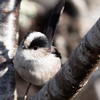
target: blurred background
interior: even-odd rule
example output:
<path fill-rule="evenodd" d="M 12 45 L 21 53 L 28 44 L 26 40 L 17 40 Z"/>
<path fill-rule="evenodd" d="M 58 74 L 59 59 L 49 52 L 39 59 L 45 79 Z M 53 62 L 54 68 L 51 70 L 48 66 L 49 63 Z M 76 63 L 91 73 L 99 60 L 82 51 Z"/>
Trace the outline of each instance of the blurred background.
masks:
<path fill-rule="evenodd" d="M 64 11 L 61 16 L 58 24 L 56 30 L 53 43 L 57 48 L 60 53 L 61 53 L 62 57 L 62 64 L 65 62 L 75 48 L 77 47 L 84 36 L 90 29 L 100 17 L 100 0 L 67 0 Z M 19 31 L 20 29 L 19 36 L 19 43 L 20 43 L 26 33 L 30 31 L 37 31 L 44 32 L 47 26 L 48 21 L 52 11 L 56 4 L 57 4 L 58 0 L 22 0 L 20 8 L 19 25 Z M 91 77 L 88 83 L 74 99 L 75 100 L 100 100 L 100 68 L 98 68 L 98 70 L 94 72 L 94 73 Z M 21 90 L 19 92 L 21 96 L 21 94 L 23 92 L 20 92 Z M 20 87 L 19 84 L 18 86 Z M 38 92 L 38 89 L 37 90 Z"/>

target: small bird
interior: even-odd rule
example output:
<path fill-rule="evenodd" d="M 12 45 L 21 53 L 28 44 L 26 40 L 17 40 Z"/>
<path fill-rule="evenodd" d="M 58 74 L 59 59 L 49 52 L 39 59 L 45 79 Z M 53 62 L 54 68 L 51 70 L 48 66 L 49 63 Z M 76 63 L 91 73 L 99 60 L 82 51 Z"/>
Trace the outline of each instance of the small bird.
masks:
<path fill-rule="evenodd" d="M 61 66 L 61 63 L 60 58 L 61 58 L 60 54 L 57 50 L 56 48 L 51 45 L 50 44 L 47 38 L 44 34 L 40 32 L 35 32 L 36 31 L 32 32 L 28 32 L 25 37 L 24 39 L 20 45 L 18 50 L 15 56 L 13 61 L 14 65 L 15 68 L 21 77 L 28 82 L 35 85 L 40 86 L 44 85 L 45 83 L 57 73 Z"/>
<path fill-rule="evenodd" d="M 57 73 L 61 66 L 61 62 L 60 60 L 61 56 L 59 52 L 58 52 L 56 48 L 51 45 L 50 44 L 50 43 L 47 38 L 44 34 L 40 32 L 34 32 L 36 31 L 27 33 L 24 39 L 20 45 L 18 50 L 15 56 L 13 61 L 15 69 L 16 69 L 19 74 L 23 79 L 29 83 L 30 83 L 26 91 L 24 98 L 24 100 L 26 100 L 27 94 L 29 89 L 31 85 L 32 84 L 37 86 L 41 86 L 45 85 L 47 81 L 51 78 Z"/>
<path fill-rule="evenodd" d="M 57 4 L 52 13 L 50 17 L 50 19 L 48 25 L 44 34 L 40 32 L 33 31 L 29 32 L 25 35 L 25 37 L 21 43 L 18 49 L 13 61 L 15 69 L 16 69 L 19 74 L 23 79 L 29 83 L 30 83 L 25 94 L 24 100 L 26 100 L 27 93 L 29 88 L 31 84 L 33 84 L 37 86 L 41 86 L 45 85 L 47 81 L 51 78 L 58 72 L 61 67 L 61 56 L 57 49 L 53 46 L 52 45 L 52 41 L 54 34 L 55 29 L 61 13 L 65 3 L 65 0 L 59 0 L 58 4 Z"/>

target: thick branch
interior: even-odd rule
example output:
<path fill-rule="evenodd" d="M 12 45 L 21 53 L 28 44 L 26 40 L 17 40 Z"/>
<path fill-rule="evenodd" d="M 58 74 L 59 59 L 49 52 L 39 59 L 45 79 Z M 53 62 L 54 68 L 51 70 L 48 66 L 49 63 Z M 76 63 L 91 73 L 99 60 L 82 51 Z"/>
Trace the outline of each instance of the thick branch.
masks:
<path fill-rule="evenodd" d="M 100 61 L 100 18 L 95 25 L 93 27 L 83 39 L 79 45 L 73 52 L 69 58 L 62 67 L 60 71 L 44 86 L 41 90 L 32 100 L 68 100 L 74 97 L 76 93 L 78 93 L 81 89 L 84 86 L 91 75 L 95 70 Z"/>
<path fill-rule="evenodd" d="M 13 58 L 15 54 L 17 49 L 18 33 L 18 23 L 19 9 L 19 5 L 21 0 L 0 0 L 0 100 L 12 100 L 14 99 L 15 85 L 15 70 L 13 66 L 12 62 L 13 61 L 9 60 Z"/>

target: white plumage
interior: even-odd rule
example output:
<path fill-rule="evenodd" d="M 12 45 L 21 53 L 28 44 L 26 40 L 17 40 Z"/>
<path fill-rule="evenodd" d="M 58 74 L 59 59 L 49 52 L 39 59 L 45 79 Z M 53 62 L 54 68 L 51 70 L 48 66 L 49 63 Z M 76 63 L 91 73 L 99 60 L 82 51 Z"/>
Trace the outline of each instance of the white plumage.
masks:
<path fill-rule="evenodd" d="M 22 42 L 15 56 L 13 61 L 14 63 L 15 68 L 21 77 L 26 81 L 35 85 L 39 86 L 43 85 L 51 78 L 57 73 L 61 66 L 60 58 L 55 56 L 57 55 L 54 53 L 52 53 L 52 51 L 49 46 L 48 43 L 50 42 L 46 42 L 47 40 L 46 36 L 43 34 L 39 32 L 32 32 L 27 34 L 25 39 Z M 31 44 L 32 42 L 33 48 L 29 48 Z M 41 41 L 40 44 L 37 44 L 40 40 L 38 39 L 41 39 Z M 37 48 L 35 51 L 34 47 L 37 46 Z M 37 38 L 38 40 L 35 42 L 34 42 Z M 25 48 L 23 50 L 23 47 L 27 47 Z M 44 43 L 44 45 L 42 44 L 41 43 Z M 36 43 L 37 45 L 35 45 Z"/>

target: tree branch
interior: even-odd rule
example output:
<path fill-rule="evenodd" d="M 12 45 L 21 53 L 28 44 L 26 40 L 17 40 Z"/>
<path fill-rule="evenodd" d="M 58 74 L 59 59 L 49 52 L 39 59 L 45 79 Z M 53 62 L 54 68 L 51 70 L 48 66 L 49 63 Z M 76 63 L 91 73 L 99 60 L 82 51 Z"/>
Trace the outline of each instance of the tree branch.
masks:
<path fill-rule="evenodd" d="M 19 7 L 21 0 L 0 0 L 0 100 L 14 100 L 15 96 L 14 97 L 15 89 L 15 70 L 11 60 L 14 56 L 16 52 L 17 48 L 18 36 L 18 23 L 19 11 Z"/>
<path fill-rule="evenodd" d="M 40 91 L 32 100 L 68 100 L 74 97 L 81 89 L 87 82 L 90 77 L 95 70 L 96 70 L 98 65 L 100 61 L 100 18 L 97 22 L 88 33 L 83 39 L 79 45 L 73 52 L 69 58 L 62 67 L 60 71 L 43 87 Z"/>

